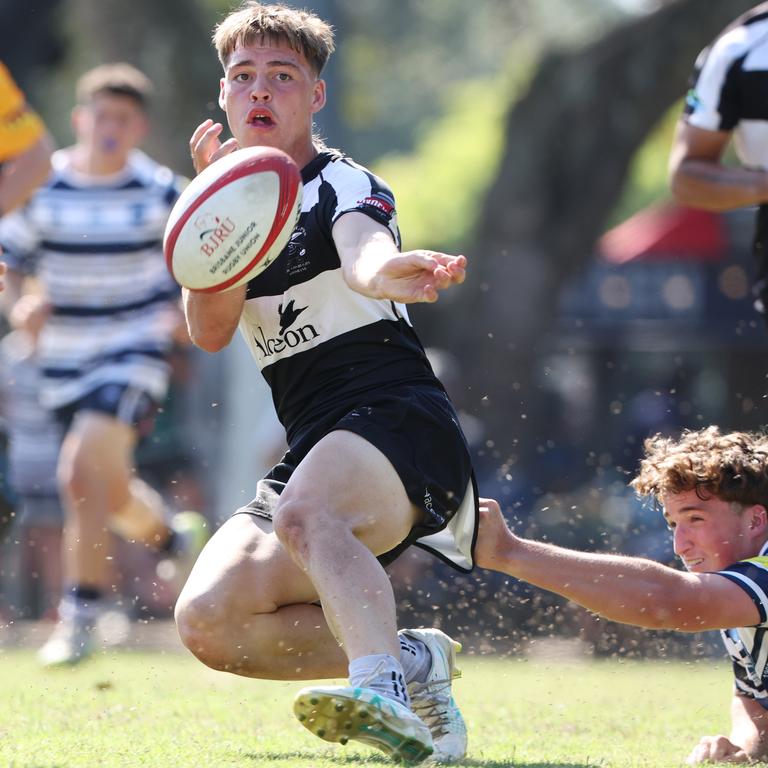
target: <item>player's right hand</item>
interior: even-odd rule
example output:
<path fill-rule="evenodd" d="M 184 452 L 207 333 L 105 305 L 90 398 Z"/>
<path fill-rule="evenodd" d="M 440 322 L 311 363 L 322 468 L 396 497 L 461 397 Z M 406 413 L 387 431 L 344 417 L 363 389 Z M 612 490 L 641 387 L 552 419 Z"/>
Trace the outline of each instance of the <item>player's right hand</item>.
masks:
<path fill-rule="evenodd" d="M 195 171 L 199 173 L 210 164 L 239 148 L 237 140 L 232 138 L 222 143 L 219 138 L 223 129 L 223 125 L 208 118 L 196 128 L 189 142 L 191 157 Z"/>
<path fill-rule="evenodd" d="M 722 735 L 716 736 L 703 736 L 685 761 L 689 765 L 696 765 L 704 763 L 715 763 L 719 762 L 732 763 L 743 763 L 750 762 L 750 758 L 744 749 L 734 744 L 726 737 Z"/>
<path fill-rule="evenodd" d="M 31 293 L 22 295 L 10 310 L 9 319 L 11 327 L 25 331 L 36 337 L 42 329 L 51 313 L 51 306 L 46 297 Z"/>

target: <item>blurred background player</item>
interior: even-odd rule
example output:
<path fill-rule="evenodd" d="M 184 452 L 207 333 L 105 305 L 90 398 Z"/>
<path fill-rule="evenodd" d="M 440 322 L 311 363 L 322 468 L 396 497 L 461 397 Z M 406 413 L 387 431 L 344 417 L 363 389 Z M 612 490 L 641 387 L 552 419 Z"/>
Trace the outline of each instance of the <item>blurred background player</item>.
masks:
<path fill-rule="evenodd" d="M 673 196 L 680 204 L 716 211 L 722 211 L 745 206 L 758 206 L 753 246 L 757 267 L 755 286 L 756 307 L 765 317 L 768 304 L 768 102 L 765 97 L 768 80 L 768 3 L 762 3 L 730 24 L 697 58 L 691 87 L 686 96 L 684 113 L 679 120 L 670 156 L 670 177 Z M 741 165 L 736 167 L 723 161 L 731 142 Z"/>
<path fill-rule="evenodd" d="M 205 539 L 205 521 L 196 513 L 181 513 L 170 520 L 161 496 L 135 475 L 134 450 L 139 439 L 151 433 L 154 411 L 165 396 L 169 375 L 167 357 L 172 343 L 183 327 L 176 288 L 167 273 L 160 246 L 166 218 L 180 191 L 181 179 L 136 149 L 148 131 L 147 103 L 152 85 L 142 73 L 127 64 L 107 64 L 85 73 L 77 83 L 77 104 L 71 115 L 76 144 L 53 154 L 53 174 L 24 207 L 0 222 L 0 240 L 10 267 L 6 280 L 6 304 L 13 319 L 13 304 L 21 298 L 23 274 L 35 273 L 43 289 L 34 306 L 23 313 L 25 325 L 40 326 L 41 404 L 55 410 L 66 429 L 58 464 L 58 481 L 65 513 L 63 564 L 65 591 L 60 607 L 61 622 L 40 652 L 41 662 L 52 665 L 78 662 L 92 652 L 94 624 L 109 592 L 110 529 L 127 539 L 140 541 L 190 564 Z"/>
<path fill-rule="evenodd" d="M 177 603 L 177 625 L 187 647 L 209 666 L 257 678 L 294 680 L 349 676 L 349 685 L 303 689 L 294 703 L 297 716 L 315 735 L 334 742 L 358 739 L 400 759 L 416 761 L 433 752 L 442 759 L 459 759 L 466 751 L 466 730 L 450 693 L 455 643 L 437 630 L 404 630 L 398 638 L 393 590 L 379 557 L 388 563 L 416 540 L 462 570 L 471 570 L 476 508 L 471 460 L 454 411 L 408 319 L 405 303 L 437 300 L 440 291 L 463 282 L 465 259 L 431 251 L 401 252 L 393 194 L 379 178 L 313 136 L 313 116 L 325 105 L 326 89 L 320 74 L 333 48 L 333 31 L 325 21 L 308 12 L 251 2 L 229 15 L 216 29 L 215 42 L 224 71 L 219 100 L 234 138 L 221 144 L 222 125 L 206 121 L 193 134 L 190 145 L 197 170 L 240 146 L 272 146 L 287 152 L 302 170 L 305 203 L 291 243 L 267 270 L 242 287 L 218 294 L 183 291 L 192 340 L 212 353 L 226 346 L 239 326 L 268 384 L 288 438 L 289 451 L 256 487 L 256 498 L 224 523 L 200 557 Z M 272 356 L 253 339 L 279 337 L 282 322 L 298 319 L 313 341 Z M 290 319 L 282 308 L 296 307 Z"/>
<path fill-rule="evenodd" d="M 686 573 L 643 558 L 582 552 L 518 537 L 508 529 L 496 501 L 481 499 L 481 521 L 476 550 L 476 565 L 506 574 L 563 596 L 608 619 L 647 628 L 696 632 L 719 629 L 733 665 L 735 687 L 731 707 L 731 734 L 702 737 L 688 757 L 688 764 L 711 762 L 750 762 L 768 758 L 768 657 L 765 652 L 768 626 L 768 435 L 739 432 L 721 434 L 716 426 L 698 431 L 686 432 L 678 439 L 657 436 L 647 440 L 639 474 L 631 483 L 637 493 L 660 505 L 672 534 L 675 553 L 687 568 Z"/>

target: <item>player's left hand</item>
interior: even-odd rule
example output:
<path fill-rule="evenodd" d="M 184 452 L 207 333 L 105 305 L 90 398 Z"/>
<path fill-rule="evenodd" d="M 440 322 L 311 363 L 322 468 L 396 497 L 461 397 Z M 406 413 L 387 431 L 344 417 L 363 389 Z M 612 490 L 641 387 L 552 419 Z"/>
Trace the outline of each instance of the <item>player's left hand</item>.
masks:
<path fill-rule="evenodd" d="M 465 278 L 466 260 L 465 256 L 454 256 L 427 250 L 415 250 L 402 253 L 391 257 L 380 267 L 376 279 L 377 294 L 392 300 L 404 303 L 426 302 L 431 303 L 438 299 L 439 292 L 451 286 L 463 283 Z"/>
<path fill-rule="evenodd" d="M 703 736 L 685 761 L 689 765 L 696 765 L 704 763 L 743 763 L 750 762 L 750 757 L 744 749 L 733 743 L 726 737 L 722 735 L 716 736 Z"/>

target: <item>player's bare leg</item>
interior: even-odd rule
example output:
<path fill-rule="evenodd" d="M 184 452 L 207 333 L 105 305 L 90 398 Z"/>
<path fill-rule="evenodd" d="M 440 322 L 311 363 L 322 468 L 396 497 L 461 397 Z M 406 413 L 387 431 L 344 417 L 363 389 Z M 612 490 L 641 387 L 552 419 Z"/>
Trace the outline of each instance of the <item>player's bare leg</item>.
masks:
<path fill-rule="evenodd" d="M 183 642 L 201 661 L 212 668 L 250 677 L 268 679 L 297 680 L 347 676 L 347 658 L 328 628 L 321 607 L 310 604 L 318 599 L 316 590 L 290 557 L 274 533 L 270 522 L 249 514 L 238 514 L 226 521 L 209 541 L 198 559 L 176 605 L 177 626 Z"/>
<path fill-rule="evenodd" d="M 108 415 L 85 410 L 77 415 L 62 445 L 58 471 L 65 516 L 63 540 L 63 581 L 67 593 L 61 605 L 62 622 L 40 653 L 41 661 L 49 665 L 75 663 L 90 655 L 92 631 L 102 598 L 111 592 L 111 530 L 127 538 L 157 548 L 171 541 L 173 534 L 165 518 L 164 504 L 159 494 L 134 477 L 133 456 L 137 437 L 133 428 Z"/>
<path fill-rule="evenodd" d="M 396 676 L 402 680 L 393 595 L 388 578 L 375 556 L 393 548 L 408 534 L 417 516 L 393 467 L 375 447 L 355 434 L 337 430 L 318 443 L 296 470 L 277 505 L 274 534 L 267 532 L 267 523 L 243 514 L 229 520 L 207 546 L 181 596 L 177 610 L 180 633 L 188 647 L 209 665 L 241 674 L 279 679 L 342 676 L 346 670 L 345 659 L 333 637 L 337 637 L 349 660 L 350 680 L 365 679 L 384 690 Z M 428 754 L 432 749 L 428 730 L 408 710 L 405 689 L 379 712 L 378 703 L 368 707 L 359 695 L 377 701 L 390 695 L 364 686 L 347 689 L 318 689 L 307 696 L 307 706 L 318 697 L 354 727 L 352 738 L 366 739 L 367 731 L 355 717 L 360 707 L 380 718 L 379 726 L 398 734 L 403 755 Z M 310 728 L 324 738 L 345 741 L 348 735 L 325 725 Z M 297 711 L 302 721 L 328 723 L 335 715 Z M 317 607 L 307 604 L 320 597 L 326 621 Z M 205 572 L 209 564 L 217 576 Z"/>
<path fill-rule="evenodd" d="M 392 548 L 408 533 L 415 513 L 393 468 L 375 448 L 356 435 L 335 431 L 319 444 L 295 472 L 278 505 L 276 534 L 268 522 L 251 515 L 235 515 L 220 528 L 203 551 L 178 601 L 176 614 L 180 633 L 187 646 L 206 664 L 248 676 L 281 679 L 305 679 L 343 676 L 346 672 L 345 658 L 370 647 L 373 653 L 399 654 L 391 584 L 375 556 Z M 355 616 L 345 615 L 339 633 L 347 654 L 341 652 L 319 606 L 310 605 L 321 597 L 308 572 L 299 566 L 277 535 L 281 532 L 295 548 L 305 547 L 326 593 L 322 595 L 323 609 L 339 623 L 339 612 L 352 602 Z M 298 672 L 290 649 L 299 649 L 301 654 L 313 648 L 318 652 L 314 663 Z M 331 493 L 344 495 L 336 502 L 342 511 L 336 519 L 322 500 Z M 341 441 L 354 444 L 353 456 L 345 467 L 339 453 Z M 381 470 L 370 467 L 363 457 L 373 456 L 384 465 Z M 317 533 L 317 543 L 300 544 Z M 330 562 L 334 558 L 345 560 L 347 565 Z M 302 515 L 315 519 L 302 523 Z"/>

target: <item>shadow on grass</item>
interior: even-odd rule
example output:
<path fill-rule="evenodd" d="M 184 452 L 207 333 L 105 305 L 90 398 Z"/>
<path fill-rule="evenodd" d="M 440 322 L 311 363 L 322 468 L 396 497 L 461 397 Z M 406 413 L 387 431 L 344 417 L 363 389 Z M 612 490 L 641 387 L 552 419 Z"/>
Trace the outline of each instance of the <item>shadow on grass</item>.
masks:
<path fill-rule="evenodd" d="M 487 760 L 467 759 L 451 764 L 452 768 L 603 768 L 601 763 L 541 762 L 528 762 L 516 761 L 512 757 L 508 760 Z M 247 760 L 262 761 L 267 760 L 290 765 L 300 761 L 316 761 L 319 757 L 316 751 L 293 751 L 287 752 L 264 751 L 258 753 L 250 752 L 243 755 Z M 358 755 L 342 755 L 329 753 L 322 755 L 323 759 L 332 760 L 334 764 L 343 765 L 396 765 L 392 760 L 382 755 L 373 754 L 362 758 Z M 435 766 L 432 762 L 426 761 L 423 766 Z"/>

